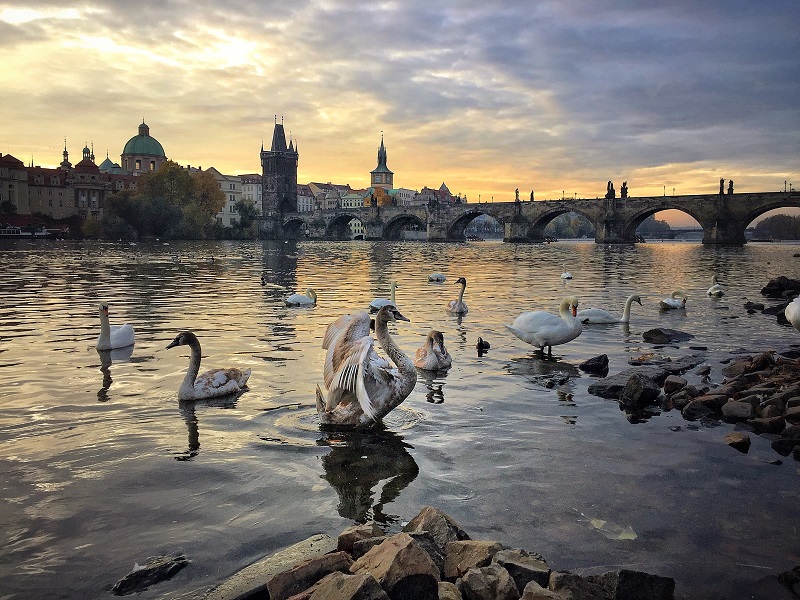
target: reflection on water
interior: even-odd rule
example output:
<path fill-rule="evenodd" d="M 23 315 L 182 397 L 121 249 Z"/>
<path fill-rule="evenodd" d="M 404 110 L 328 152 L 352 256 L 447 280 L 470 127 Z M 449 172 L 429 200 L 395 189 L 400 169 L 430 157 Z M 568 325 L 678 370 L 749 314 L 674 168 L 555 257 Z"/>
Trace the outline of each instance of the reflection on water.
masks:
<path fill-rule="evenodd" d="M 134 348 L 133 344 L 124 348 L 108 350 L 102 350 L 96 349 L 98 355 L 100 359 L 100 370 L 103 376 L 101 389 L 97 393 L 98 402 L 107 402 L 109 399 L 108 391 L 113 381 L 110 367 L 114 362 L 118 363 L 129 362 L 131 358 Z"/>
<path fill-rule="evenodd" d="M 449 369 L 438 371 L 433 371 L 418 369 L 418 384 L 423 384 L 427 390 L 426 397 L 427 402 L 435 404 L 440 404 L 444 402 L 444 392 L 445 380 L 449 372 Z"/>
<path fill-rule="evenodd" d="M 397 522 L 401 516 L 385 513 L 385 506 L 393 501 L 418 475 L 419 469 L 414 459 L 408 451 L 411 447 L 397 434 L 390 431 L 370 432 L 340 432 L 326 431 L 316 444 L 331 447 L 330 451 L 322 460 L 324 471 L 322 476 L 335 489 L 339 499 L 337 511 L 343 517 L 361 524 L 371 520 L 385 524 Z"/>

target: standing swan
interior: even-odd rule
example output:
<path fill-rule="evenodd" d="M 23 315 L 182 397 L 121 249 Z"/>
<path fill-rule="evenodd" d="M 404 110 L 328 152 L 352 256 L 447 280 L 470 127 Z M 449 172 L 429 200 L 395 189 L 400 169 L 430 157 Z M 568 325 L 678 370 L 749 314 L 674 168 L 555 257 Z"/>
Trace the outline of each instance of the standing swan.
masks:
<path fill-rule="evenodd" d="M 670 297 L 660 301 L 660 307 L 663 309 L 684 309 L 688 298 L 682 290 L 674 290 Z"/>
<path fill-rule="evenodd" d="M 309 287 L 305 294 L 294 293 L 285 299 L 285 303 L 287 307 L 304 306 L 315 306 L 317 301 L 317 296 L 315 290 Z"/>
<path fill-rule="evenodd" d="M 107 350 L 123 348 L 130 346 L 134 344 L 134 330 L 132 325 L 126 323 L 120 326 L 111 326 L 109 320 L 109 306 L 107 302 L 102 302 L 99 307 L 99 311 L 101 326 L 100 334 L 96 346 L 96 350 Z"/>
<path fill-rule="evenodd" d="M 249 368 L 243 371 L 237 368 L 209 370 L 198 377 L 201 358 L 201 347 L 196 335 L 188 331 L 179 334 L 166 348 L 187 345 L 191 348 L 190 364 L 185 377 L 178 391 L 178 400 L 196 400 L 223 396 L 235 393 L 247 388 L 246 384 L 251 372 Z"/>
<path fill-rule="evenodd" d="M 642 304 L 639 295 L 630 295 L 626 300 L 623 312 L 621 319 L 605 310 L 596 308 L 589 308 L 577 312 L 577 318 L 584 324 L 598 324 L 621 323 L 629 323 L 631 306 L 634 301 L 641 306 Z"/>
<path fill-rule="evenodd" d="M 713 274 L 711 280 L 712 285 L 707 291 L 707 295 L 710 297 L 714 297 L 719 298 L 724 295 L 724 291 L 717 279 L 716 274 Z"/>
<path fill-rule="evenodd" d="M 440 331 L 432 330 L 429 333 L 423 346 L 416 351 L 414 361 L 415 366 L 421 369 L 434 371 L 448 369 L 452 364 L 452 360 L 450 355 L 446 349 L 444 343 L 443 335 Z"/>
<path fill-rule="evenodd" d="M 800 295 L 787 305 L 784 311 L 785 316 L 790 323 L 800 332 Z"/>
<path fill-rule="evenodd" d="M 544 356 L 544 348 L 548 347 L 548 355 L 552 356 L 552 346 L 566 343 L 578 337 L 582 332 L 582 323 L 576 316 L 578 301 L 576 297 L 570 296 L 563 299 L 560 305 L 560 317 L 545 311 L 525 312 L 519 315 L 511 325 L 504 326 L 522 341 L 539 347 L 542 356 Z"/>
<path fill-rule="evenodd" d="M 378 311 L 385 306 L 390 306 L 396 308 L 395 292 L 396 288 L 401 287 L 395 282 L 397 281 L 392 281 L 391 286 L 390 299 L 380 298 L 375 298 L 370 304 L 370 312 L 374 313 Z"/>
<path fill-rule="evenodd" d="M 464 315 L 468 313 L 468 308 L 463 299 L 464 294 L 467 283 L 466 279 L 464 277 L 460 277 L 453 283 L 462 285 L 462 287 L 458 297 L 456 300 L 451 300 L 448 304 L 446 310 L 451 313 Z"/>
<path fill-rule="evenodd" d="M 348 315 L 349 319 L 339 319 L 331 325 L 325 335 L 323 346 L 327 342 L 330 359 L 326 358 L 325 367 L 339 365 L 335 373 L 324 373 L 329 395 L 325 398 L 318 385 L 316 392 L 316 404 L 321 424 L 369 427 L 379 423 L 392 410 L 404 401 L 414 388 L 417 378 L 417 370 L 410 358 L 404 354 L 391 337 L 388 330 L 388 321 L 409 321 L 395 308 L 387 306 L 380 309 L 375 318 L 375 331 L 379 344 L 395 367 L 377 354 L 374 348 L 374 340 L 369 334 L 369 315 L 365 312 Z"/>

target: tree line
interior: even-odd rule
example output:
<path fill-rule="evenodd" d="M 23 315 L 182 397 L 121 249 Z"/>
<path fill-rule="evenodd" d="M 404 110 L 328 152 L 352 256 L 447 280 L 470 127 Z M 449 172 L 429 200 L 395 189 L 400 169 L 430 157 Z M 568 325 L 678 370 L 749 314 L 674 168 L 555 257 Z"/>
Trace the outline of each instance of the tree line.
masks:
<path fill-rule="evenodd" d="M 800 240 L 800 216 L 795 216 L 779 214 L 768 217 L 758 223 L 754 228 L 753 233 L 753 237 L 758 239 L 781 240 Z"/>

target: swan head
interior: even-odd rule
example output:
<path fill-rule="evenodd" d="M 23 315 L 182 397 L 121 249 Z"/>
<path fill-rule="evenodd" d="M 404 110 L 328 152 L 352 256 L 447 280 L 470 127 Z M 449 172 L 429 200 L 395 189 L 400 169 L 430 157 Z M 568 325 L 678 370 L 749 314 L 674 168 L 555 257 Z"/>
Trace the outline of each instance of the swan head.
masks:
<path fill-rule="evenodd" d="M 410 322 L 410 320 L 403 315 L 392 305 L 386 305 L 379 310 L 375 319 L 377 326 L 377 322 L 381 322 L 386 323 L 390 321 L 403 321 Z"/>
<path fill-rule="evenodd" d="M 99 306 L 99 311 L 100 313 L 106 315 L 104 316 L 108 316 L 109 312 L 109 304 L 106 302 L 101 302 Z"/>
<path fill-rule="evenodd" d="M 560 308 L 560 312 L 567 311 L 571 313 L 573 317 L 576 317 L 579 303 L 578 299 L 574 296 L 569 296 L 564 298 L 561 304 Z"/>
<path fill-rule="evenodd" d="M 442 352 L 445 352 L 444 339 L 442 332 L 435 330 L 431 330 L 428 335 L 428 339 L 431 346 L 438 346 Z"/>
<path fill-rule="evenodd" d="M 467 284 L 467 283 L 466 279 L 464 277 L 460 277 L 453 283 L 458 284 L 462 284 L 465 288 Z"/>
<path fill-rule="evenodd" d="M 166 348 L 167 349 L 177 346 L 199 344 L 197 337 L 190 331 L 179 333 L 174 339 Z"/>
<path fill-rule="evenodd" d="M 306 291 L 306 295 L 311 298 L 316 303 L 317 299 L 317 295 L 314 289 L 309 287 Z"/>
<path fill-rule="evenodd" d="M 633 297 L 632 295 L 631 301 L 634 302 L 638 303 L 641 307 L 642 303 L 641 300 L 639 296 L 640 295 L 634 295 Z"/>

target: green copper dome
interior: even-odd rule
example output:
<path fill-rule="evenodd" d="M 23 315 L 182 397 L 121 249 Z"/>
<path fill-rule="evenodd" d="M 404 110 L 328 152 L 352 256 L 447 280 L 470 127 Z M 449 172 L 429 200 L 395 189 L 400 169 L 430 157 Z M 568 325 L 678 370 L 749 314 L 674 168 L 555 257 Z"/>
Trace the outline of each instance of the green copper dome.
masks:
<path fill-rule="evenodd" d="M 162 145 L 154 138 L 149 135 L 149 127 L 143 122 L 139 127 L 139 134 L 131 138 L 126 144 L 122 153 L 124 155 L 142 155 L 166 157 Z"/>

